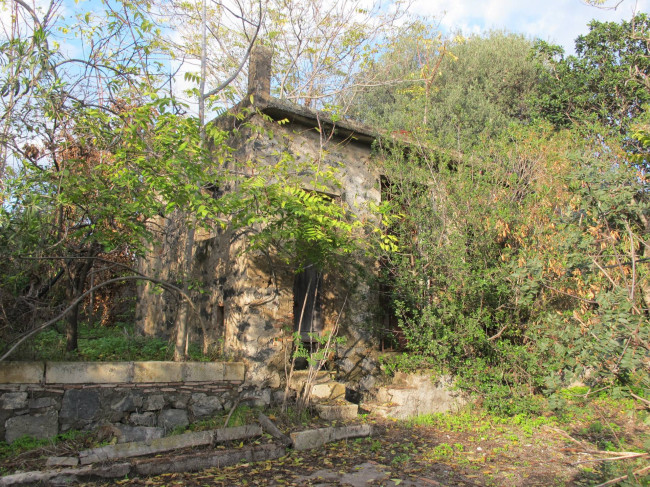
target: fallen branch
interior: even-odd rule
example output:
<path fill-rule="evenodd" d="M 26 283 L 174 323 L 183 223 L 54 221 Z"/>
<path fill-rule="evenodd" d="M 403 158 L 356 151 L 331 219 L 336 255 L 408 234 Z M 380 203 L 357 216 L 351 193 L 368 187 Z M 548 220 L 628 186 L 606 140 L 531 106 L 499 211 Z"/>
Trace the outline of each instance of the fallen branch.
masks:
<path fill-rule="evenodd" d="M 644 453 L 622 452 L 614 452 L 617 453 L 626 453 L 623 455 L 614 457 L 595 459 L 585 460 L 573 463 L 573 465 L 577 465 L 585 463 L 605 461 L 613 461 L 625 459 L 637 458 L 644 457 L 649 455 L 648 453 Z"/>
<path fill-rule="evenodd" d="M 487 339 L 488 341 L 492 341 L 500 337 L 504 331 L 505 331 L 508 325 L 504 325 L 496 334 L 492 336 Z"/>
<path fill-rule="evenodd" d="M 267 416 L 260 412 L 258 416 L 258 421 L 261 425 L 264 430 L 278 440 L 286 447 L 292 446 L 292 441 L 287 435 L 283 434 L 271 420 Z"/>
<path fill-rule="evenodd" d="M 558 289 L 547 284 L 543 282 L 540 282 L 541 285 L 546 288 L 554 292 L 573 298 L 584 302 L 590 304 L 595 305 L 599 305 L 598 301 L 587 299 Z"/>
<path fill-rule="evenodd" d="M 579 445 L 584 446 L 584 443 L 572 437 L 566 432 L 560 429 L 549 426 L 546 426 L 546 428 L 552 430 L 561 434 L 567 438 L 568 439 Z"/>
<path fill-rule="evenodd" d="M 417 480 L 424 483 L 426 484 L 438 487 L 443 487 L 446 485 L 431 479 L 423 478 L 425 477 L 421 477 Z"/>
<path fill-rule="evenodd" d="M 610 451 L 592 450 L 588 450 L 576 448 L 563 448 L 559 450 L 568 452 L 589 454 L 594 455 L 598 454 L 609 455 L 635 456 L 640 454 L 640 452 L 630 452 Z M 647 454 L 646 452 L 642 454 Z"/>
<path fill-rule="evenodd" d="M 230 410 L 229 414 L 228 414 L 224 423 L 224 428 L 228 427 L 228 424 L 231 418 L 231 417 L 235 410 L 241 402 L 241 398 L 239 397 L 238 397 L 233 405 Z"/>
<path fill-rule="evenodd" d="M 630 395 L 636 399 L 642 402 L 648 407 L 650 407 L 650 401 L 647 400 L 631 392 L 630 391 Z"/>
<path fill-rule="evenodd" d="M 611 480 L 601 484 L 596 485 L 595 487 L 604 487 L 616 484 L 624 480 L 628 479 L 629 475 L 625 475 Z M 650 470 L 650 465 L 647 466 L 631 473 L 633 474 L 631 475 L 635 476 L 644 472 Z"/>
<path fill-rule="evenodd" d="M 607 386 L 600 388 L 596 390 L 591 390 L 591 387 L 588 391 L 584 396 L 586 398 L 587 398 L 591 395 L 596 394 L 603 391 L 608 389 L 611 388 L 611 385 L 607 385 Z"/>

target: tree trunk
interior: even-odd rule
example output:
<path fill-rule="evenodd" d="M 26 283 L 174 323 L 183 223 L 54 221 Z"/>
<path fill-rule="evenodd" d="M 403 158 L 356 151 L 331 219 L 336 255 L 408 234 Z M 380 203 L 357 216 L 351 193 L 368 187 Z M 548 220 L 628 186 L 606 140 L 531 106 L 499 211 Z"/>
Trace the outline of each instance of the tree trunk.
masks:
<path fill-rule="evenodd" d="M 642 295 L 643 304 L 645 309 L 646 314 L 650 313 L 650 284 L 647 277 L 642 274 L 639 276 L 640 280 L 639 285 Z M 647 259 L 650 260 L 650 249 L 647 244 L 643 243 L 643 248 L 641 254 L 643 259 Z"/>
<path fill-rule="evenodd" d="M 185 299 L 180 304 L 175 325 L 176 333 L 173 361 L 182 361 L 186 358 L 188 331 L 189 305 Z M 191 218 L 187 237 L 186 246 L 184 254 L 183 271 L 183 292 L 188 296 L 190 292 L 189 283 L 192 267 L 194 236 L 194 225 L 195 219 Z"/>
<path fill-rule="evenodd" d="M 639 254 L 641 255 L 643 259 L 650 259 L 650 243 L 648 243 L 648 236 L 650 236 L 650 220 L 645 215 L 641 214 L 640 219 L 643 225 L 643 229 L 639 239 L 641 247 Z M 650 285 L 649 278 L 642 273 L 639 277 L 639 285 L 642 295 L 642 299 L 646 315 L 650 313 Z"/>
<path fill-rule="evenodd" d="M 78 350 L 78 325 L 79 303 L 71 309 L 66 319 L 66 352 L 72 352 Z M 69 300 L 75 299 L 72 295 Z"/>
<path fill-rule="evenodd" d="M 201 44 L 199 100 L 199 117 L 201 146 L 203 147 L 205 140 L 205 86 L 207 59 L 207 0 L 202 0 L 201 28 Z M 177 313 L 175 326 L 176 336 L 173 361 L 182 361 L 187 357 L 188 339 L 188 322 L 189 306 L 187 302 L 183 300 Z M 189 225 L 183 264 L 183 284 L 182 289 L 185 294 L 189 296 L 189 282 L 192 266 L 195 218 L 192 216 L 189 221 Z"/>
<path fill-rule="evenodd" d="M 177 314 L 175 327 L 176 329 L 176 336 L 173 360 L 176 361 L 182 361 L 186 358 L 185 347 L 185 343 L 187 339 L 188 332 L 188 328 L 187 324 L 188 320 L 188 303 L 182 302 Z M 188 292 L 185 286 L 183 288 L 184 292 Z"/>
<path fill-rule="evenodd" d="M 96 243 L 87 249 L 86 255 L 87 259 L 83 260 L 76 260 L 69 263 L 71 285 L 69 287 L 66 294 L 69 301 L 70 302 L 83 294 L 87 278 L 94 264 L 94 257 L 98 254 L 100 249 Z M 66 351 L 71 352 L 78 349 L 78 329 L 80 302 L 72 307 L 66 319 Z"/>

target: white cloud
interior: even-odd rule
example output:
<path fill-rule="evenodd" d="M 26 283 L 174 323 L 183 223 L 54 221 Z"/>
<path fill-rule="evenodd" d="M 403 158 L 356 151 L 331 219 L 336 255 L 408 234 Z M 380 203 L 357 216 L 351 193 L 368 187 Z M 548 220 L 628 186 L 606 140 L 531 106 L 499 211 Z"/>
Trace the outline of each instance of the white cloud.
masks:
<path fill-rule="evenodd" d="M 650 0 L 626 0 L 615 10 L 600 9 L 587 5 L 579 0 L 536 0 L 524 3 L 520 0 L 458 0 L 450 2 L 449 0 L 415 0 L 412 12 L 439 18 L 444 30 L 450 32 L 461 29 L 464 34 L 478 33 L 490 29 L 503 29 L 560 44 L 569 52 L 573 52 L 574 41 L 577 36 L 588 32 L 587 23 L 592 19 L 603 21 L 618 21 L 631 18 L 633 11 L 650 11 Z"/>

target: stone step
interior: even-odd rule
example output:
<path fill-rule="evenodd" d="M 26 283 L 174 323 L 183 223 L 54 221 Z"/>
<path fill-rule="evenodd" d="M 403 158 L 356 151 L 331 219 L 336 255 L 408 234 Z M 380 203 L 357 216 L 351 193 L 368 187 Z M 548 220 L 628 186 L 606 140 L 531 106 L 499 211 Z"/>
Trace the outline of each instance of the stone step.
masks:
<path fill-rule="evenodd" d="M 325 383 L 315 384 L 312 386 L 311 397 L 312 401 L 317 402 L 344 400 L 346 393 L 346 388 L 344 384 L 333 381 Z"/>
<path fill-rule="evenodd" d="M 371 401 L 364 401 L 361 405 L 361 410 L 366 413 L 370 414 L 372 416 L 383 418 L 387 418 L 391 417 L 391 412 L 396 408 L 388 405 L 375 402 Z"/>
<path fill-rule="evenodd" d="M 333 404 L 329 404 L 316 404 L 315 407 L 318 413 L 321 418 L 329 421 L 338 420 L 344 421 L 357 419 L 359 408 L 358 404 L 348 403 L 337 403 Z"/>
<path fill-rule="evenodd" d="M 308 380 L 309 372 L 308 370 L 301 370 L 293 372 L 291 380 L 289 384 L 290 389 L 299 392 L 304 388 L 304 386 Z M 330 372 L 321 370 L 316 375 L 312 383 L 315 384 L 321 384 L 330 382 L 332 379 Z"/>

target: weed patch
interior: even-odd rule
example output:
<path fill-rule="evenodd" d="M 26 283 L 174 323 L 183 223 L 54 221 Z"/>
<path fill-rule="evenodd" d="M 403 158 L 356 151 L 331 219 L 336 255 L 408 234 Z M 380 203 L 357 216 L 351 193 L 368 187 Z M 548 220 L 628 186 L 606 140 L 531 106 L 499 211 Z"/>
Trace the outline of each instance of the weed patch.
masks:
<path fill-rule="evenodd" d="M 92 326 L 84 325 L 79 328 L 78 350 L 74 352 L 66 352 L 65 347 L 65 334 L 61 333 L 56 329 L 52 328 L 43 331 L 37 335 L 29 342 L 20 347 L 14 354 L 14 359 L 19 360 L 81 361 L 131 361 L 135 360 L 150 361 L 164 361 L 171 360 L 173 356 L 173 344 L 169 341 L 158 338 L 141 336 L 135 333 L 133 324 L 118 323 L 114 326 Z M 212 350 L 210 354 L 204 355 L 197 345 L 190 345 L 188 352 L 191 361 L 211 361 L 218 360 L 223 358 L 219 350 Z"/>

